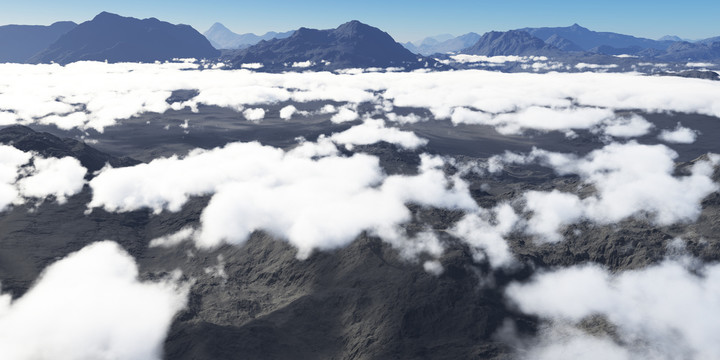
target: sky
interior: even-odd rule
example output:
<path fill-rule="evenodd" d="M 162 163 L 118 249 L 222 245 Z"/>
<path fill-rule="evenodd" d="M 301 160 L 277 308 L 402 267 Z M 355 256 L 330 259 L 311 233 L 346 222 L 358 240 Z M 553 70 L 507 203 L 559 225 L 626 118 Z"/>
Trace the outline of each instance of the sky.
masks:
<path fill-rule="evenodd" d="M 699 39 L 720 35 L 720 22 L 716 21 L 720 10 L 720 1 L 688 1 L 644 0 L 632 1 L 608 0 L 600 2 L 555 0 L 539 1 L 528 0 L 484 1 L 480 0 L 408 1 L 367 0 L 363 1 L 292 0 L 243 1 L 221 0 L 134 0 L 116 1 L 94 0 L 27 0 L 5 3 L 0 14 L 0 24 L 32 24 L 47 25 L 55 21 L 70 20 L 78 23 L 89 20 L 101 11 L 107 11 L 126 16 L 142 18 L 153 17 L 173 23 L 189 24 L 202 33 L 216 22 L 220 22 L 236 33 L 252 32 L 259 34 L 269 31 L 285 31 L 305 27 L 327 29 L 351 20 L 358 20 L 386 31 L 398 41 L 414 41 L 429 36 L 449 33 L 457 36 L 470 32 L 482 33 L 493 30 L 501 31 L 524 27 L 567 26 L 577 23 L 592 30 L 617 32 L 641 37 L 658 38 L 664 35 L 675 35 L 689 39 Z"/>

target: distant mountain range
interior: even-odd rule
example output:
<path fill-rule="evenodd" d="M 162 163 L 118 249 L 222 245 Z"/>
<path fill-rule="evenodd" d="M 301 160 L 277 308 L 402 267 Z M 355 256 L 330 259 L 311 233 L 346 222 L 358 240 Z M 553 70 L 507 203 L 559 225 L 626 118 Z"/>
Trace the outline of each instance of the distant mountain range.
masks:
<path fill-rule="evenodd" d="M 596 32 L 583 27 L 577 24 L 571 26 L 565 27 L 523 28 L 518 30 L 526 32 L 544 41 L 555 35 L 561 37 L 570 41 L 586 51 L 603 45 L 618 48 L 628 48 L 632 47 L 649 48 L 665 50 L 673 41 L 660 41 L 609 32 Z"/>
<path fill-rule="evenodd" d="M 188 25 L 175 25 L 152 18 L 142 20 L 103 12 L 90 21 L 84 22 L 63 35 L 45 50 L 32 57 L 29 61 L 39 63 L 56 62 L 62 64 L 83 60 L 118 62 L 147 62 L 171 60 L 175 58 L 217 58 L 219 53 L 204 36 Z"/>
<path fill-rule="evenodd" d="M 494 56 L 502 55 L 547 56 L 556 61 L 568 63 L 591 62 L 607 64 L 620 62 L 618 55 L 631 67 L 628 57 L 644 60 L 679 63 L 696 62 L 720 62 L 720 36 L 691 42 L 685 41 L 676 36 L 665 36 L 656 40 L 608 32 L 596 32 L 576 24 L 566 27 L 525 28 L 503 32 L 493 31 L 483 34 L 469 33 L 456 37 L 446 34 L 426 38 L 418 42 L 399 44 L 388 34 L 377 28 L 355 21 L 348 22 L 335 29 L 321 30 L 305 28 L 281 33 L 271 32 L 262 35 L 234 33 L 217 22 L 204 35 L 187 25 L 175 25 L 153 18 L 139 19 L 103 12 L 91 20 L 78 25 L 72 22 L 60 22 L 47 26 L 12 25 L 0 26 L 0 62 L 41 63 L 55 62 L 62 64 L 83 60 L 118 62 L 150 62 L 171 60 L 175 58 L 190 58 L 227 61 L 235 67 L 250 66 L 268 71 L 381 67 L 401 67 L 407 70 L 425 67 L 444 68 L 435 58 L 440 58 L 447 64 L 448 53 Z"/>
<path fill-rule="evenodd" d="M 286 38 L 290 36 L 294 33 L 294 30 L 285 32 L 268 32 L 262 35 L 257 35 L 252 33 L 238 34 L 233 32 L 222 24 L 216 22 L 203 34 L 210 42 L 212 46 L 218 49 L 242 49 L 254 45 L 263 40 L 280 39 Z"/>
<path fill-rule="evenodd" d="M 455 52 L 471 46 L 477 42 L 482 35 L 472 32 L 460 36 L 447 38 L 447 34 L 438 36 L 425 38 L 417 45 L 413 43 L 409 42 L 403 44 L 407 49 L 415 53 L 427 56 L 436 53 L 442 53 Z M 438 39 L 445 39 L 440 42 Z"/>
<path fill-rule="evenodd" d="M 463 50 L 461 52 L 465 54 L 490 56 L 509 55 L 545 55 L 556 56 L 560 54 L 561 50 L 554 46 L 546 43 L 542 40 L 524 31 L 512 30 L 505 32 L 499 32 L 493 31 L 486 33 L 473 45 Z"/>
<path fill-rule="evenodd" d="M 28 61 L 29 58 L 43 50 L 56 41 L 63 35 L 77 26 L 75 22 L 63 21 L 57 22 L 49 26 L 31 25 L 12 25 L 0 26 L 0 62 L 9 62 L 22 63 Z"/>
<path fill-rule="evenodd" d="M 414 54 L 395 41 L 390 35 L 376 28 L 357 21 L 350 21 L 334 29 L 322 30 L 303 28 L 298 29 L 292 36 L 284 39 L 274 39 L 267 41 L 262 41 L 255 45 L 227 56 L 235 68 L 243 64 L 260 63 L 267 69 L 302 68 L 315 68 L 390 67 L 402 67 L 408 69 L 422 67 L 433 60 L 425 59 Z"/>

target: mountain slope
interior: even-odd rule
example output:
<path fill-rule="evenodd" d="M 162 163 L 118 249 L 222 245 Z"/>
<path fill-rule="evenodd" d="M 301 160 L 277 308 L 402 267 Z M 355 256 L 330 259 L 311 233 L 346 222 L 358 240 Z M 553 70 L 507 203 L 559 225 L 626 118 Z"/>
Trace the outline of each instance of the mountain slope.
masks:
<path fill-rule="evenodd" d="M 474 55 L 496 56 L 507 55 L 553 55 L 562 53 L 556 47 L 547 44 L 542 40 L 523 31 L 511 30 L 513 31 L 502 32 L 492 31 L 484 34 L 474 45 L 462 50 L 462 53 Z"/>
<path fill-rule="evenodd" d="M 263 41 L 249 48 L 237 52 L 231 59 L 232 64 L 237 67 L 244 63 L 263 63 L 266 69 L 279 69 L 289 67 L 294 63 L 302 63 L 303 67 L 316 68 L 385 67 L 396 66 L 410 68 L 420 66 L 417 56 L 398 43 L 388 34 L 378 29 L 357 21 L 352 21 L 341 25 L 337 29 L 321 30 L 301 28 L 288 38 Z"/>
<path fill-rule="evenodd" d="M 103 12 L 90 21 L 84 22 L 63 36 L 44 51 L 32 57 L 29 61 L 39 63 L 55 62 L 64 64 L 76 61 L 89 60 L 115 62 L 149 62 L 170 60 L 174 58 L 214 58 L 219 55 L 206 38 L 188 25 L 175 25 L 152 18 L 142 20 Z"/>
<path fill-rule="evenodd" d="M 233 32 L 220 23 L 215 23 L 203 34 L 216 49 L 232 49 L 245 48 L 254 45 L 263 40 L 280 39 L 286 38 L 292 35 L 295 31 L 279 32 L 270 31 L 262 35 L 257 35 L 253 33 L 239 34 Z"/>
<path fill-rule="evenodd" d="M 563 51 L 582 51 L 583 49 L 579 46 L 571 41 L 564 38 L 556 34 L 545 40 L 546 44 L 553 46 Z"/>
<path fill-rule="evenodd" d="M 523 28 L 518 30 L 527 32 L 536 37 L 546 40 L 555 35 L 562 37 L 578 45 L 584 50 L 589 50 L 596 47 L 604 45 L 616 48 L 627 48 L 637 46 L 644 48 L 664 49 L 672 43 L 671 41 L 659 41 L 615 33 L 609 32 L 600 32 L 592 31 L 577 24 L 566 27 Z"/>
<path fill-rule="evenodd" d="M 34 55 L 43 50 L 56 41 L 64 34 L 76 27 L 77 23 L 67 21 L 53 23 L 51 26 L 29 25 L 12 25 L 0 26 L 0 62 L 14 62 L 21 63 L 26 61 Z"/>

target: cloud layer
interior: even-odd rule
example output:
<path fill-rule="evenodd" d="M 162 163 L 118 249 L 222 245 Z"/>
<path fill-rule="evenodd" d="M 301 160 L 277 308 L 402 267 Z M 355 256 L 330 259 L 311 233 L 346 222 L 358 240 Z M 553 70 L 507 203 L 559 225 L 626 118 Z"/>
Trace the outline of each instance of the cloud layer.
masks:
<path fill-rule="evenodd" d="M 0 144 L 0 211 L 5 210 L 8 206 L 21 204 L 30 198 L 44 199 L 49 196 L 54 196 L 55 200 L 61 204 L 65 202 L 67 197 L 79 193 L 82 189 L 85 183 L 84 177 L 88 170 L 83 167 L 77 159 L 71 157 L 57 158 L 44 158 L 29 152 L 24 152 L 13 147 Z"/>
<path fill-rule="evenodd" d="M 133 258 L 115 243 L 106 241 L 92 244 L 49 266 L 29 291 L 20 298 L 12 300 L 8 294 L 0 296 L 0 358 L 11 360 L 54 359 L 159 359 L 164 339 L 174 315 L 186 305 L 187 288 L 172 280 L 149 282 L 139 281 L 137 267 Z"/>
<path fill-rule="evenodd" d="M 710 265 L 702 268 L 696 273 L 686 268 L 679 262 L 670 260 L 641 270 L 629 271 L 614 275 L 595 265 L 577 266 L 536 275 L 529 284 L 512 284 L 507 290 L 507 294 L 525 313 L 534 314 L 559 323 L 566 322 L 576 323 L 592 315 L 602 315 L 618 328 L 619 342 L 608 337 L 594 336 L 577 331 L 564 337 L 550 336 L 535 349 L 531 358 L 546 359 L 571 359 L 591 354 L 597 358 L 626 359 L 714 359 L 720 357 L 720 347 L 715 336 L 720 330 L 720 324 L 711 320 L 720 316 L 720 265 Z"/>
<path fill-rule="evenodd" d="M 489 162 L 524 163 L 538 162 L 553 169 L 560 175 L 577 175 L 585 183 L 594 187 L 594 193 L 582 199 L 574 193 L 565 193 L 557 190 L 547 191 L 529 191 L 524 194 L 526 210 L 532 213 L 528 226 L 528 231 L 550 241 L 557 241 L 561 239 L 556 229 L 584 218 L 603 224 L 614 223 L 631 216 L 647 217 L 656 224 L 665 225 L 680 222 L 694 221 L 701 213 L 701 200 L 718 189 L 718 184 L 713 181 L 711 176 L 720 159 L 714 155 L 707 161 L 699 161 L 693 166 L 690 175 L 676 176 L 674 160 L 678 154 L 664 145 L 643 145 L 632 141 L 624 144 L 612 143 L 581 158 L 571 154 L 554 153 L 536 149 L 526 156 L 510 153 L 494 158 Z"/>
<path fill-rule="evenodd" d="M 257 106 L 286 101 L 306 102 L 323 100 L 355 104 L 366 102 L 389 103 L 395 106 L 430 109 L 438 119 L 453 116 L 456 122 L 495 122 L 507 131 L 525 127 L 550 130 L 584 127 L 609 117 L 615 109 L 635 109 L 651 112 L 672 111 L 720 116 L 720 101 L 716 95 L 720 87 L 717 82 L 676 77 L 652 77 L 633 74 L 571 73 L 506 73 L 472 70 L 445 72 L 370 72 L 348 73 L 313 72 L 277 74 L 259 73 L 248 70 L 198 69 L 198 65 L 186 63 L 142 64 L 109 64 L 93 62 L 77 62 L 66 66 L 7 64 L 0 65 L 0 124 L 33 123 L 53 124 L 64 129 L 77 128 L 102 130 L 124 119 L 146 112 L 159 112 L 186 107 L 197 109 L 198 104 L 221 106 L 241 111 L 248 107 L 255 107 L 245 115 L 250 120 L 262 119 Z M 198 89 L 198 95 L 188 101 L 169 104 L 165 101 L 173 90 Z M 349 121 L 357 118 L 355 110 L 342 106 L 334 121 Z M 467 110 L 479 113 L 468 117 Z M 283 114 L 288 117 L 289 108 Z"/>
<path fill-rule="evenodd" d="M 164 210 L 178 211 L 190 196 L 213 195 L 201 218 L 201 228 L 195 236 L 199 247 L 213 247 L 223 242 L 243 243 L 254 230 L 264 230 L 287 240 L 298 248 L 300 257 L 307 256 L 314 249 L 328 249 L 348 244 L 363 231 L 394 235 L 396 226 L 410 220 L 410 212 L 404 204 L 410 203 L 444 208 L 473 210 L 478 207 L 469 195 L 465 183 L 458 178 L 447 178 L 441 168 L 444 162 L 438 158 L 423 155 L 419 174 L 414 176 L 388 176 L 383 173 L 376 157 L 361 154 L 345 157 L 336 154 L 337 150 L 325 137 L 317 143 L 304 143 L 289 152 L 256 143 L 235 143 L 212 150 L 196 150 L 183 157 L 162 158 L 132 167 L 103 169 L 90 183 L 94 196 L 89 206 L 122 212 L 145 208 L 160 212 Z"/>

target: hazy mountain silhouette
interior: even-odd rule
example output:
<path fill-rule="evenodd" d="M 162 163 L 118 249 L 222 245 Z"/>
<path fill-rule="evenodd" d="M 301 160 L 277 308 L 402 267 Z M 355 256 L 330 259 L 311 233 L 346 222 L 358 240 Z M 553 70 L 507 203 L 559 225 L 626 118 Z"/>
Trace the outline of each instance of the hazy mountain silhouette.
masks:
<path fill-rule="evenodd" d="M 505 55 L 559 55 L 563 52 L 555 47 L 546 43 L 542 40 L 523 31 L 511 30 L 512 31 L 502 32 L 492 31 L 484 34 L 474 45 L 462 50 L 462 53 L 474 55 L 496 56 Z"/>
<path fill-rule="evenodd" d="M 534 36 L 539 38 L 544 41 L 555 35 L 562 37 L 574 43 L 579 46 L 584 50 L 589 50 L 596 47 L 604 45 L 616 48 L 625 48 L 637 46 L 643 48 L 665 49 L 673 42 L 669 41 L 660 41 L 609 32 L 596 32 L 583 27 L 577 24 L 566 27 L 523 28 L 518 30 L 527 32 Z"/>
<path fill-rule="evenodd" d="M 403 44 L 407 49 L 415 53 L 423 55 L 429 55 L 437 53 L 441 53 L 456 52 L 471 46 L 477 42 L 482 35 L 472 32 L 463 35 L 442 41 L 433 42 L 425 40 L 418 46 L 416 46 L 412 43 L 407 43 Z"/>
<path fill-rule="evenodd" d="M 245 48 L 254 45 L 263 40 L 270 40 L 276 38 L 281 39 L 286 38 L 292 35 L 295 31 L 279 32 L 270 31 L 262 35 L 257 35 L 253 33 L 238 34 L 230 30 L 222 24 L 216 21 L 206 32 L 202 33 L 216 49 L 232 49 Z"/>
<path fill-rule="evenodd" d="M 696 43 L 703 44 L 711 44 L 715 42 L 720 42 L 720 36 L 715 36 L 717 37 L 713 37 L 696 41 Z"/>
<path fill-rule="evenodd" d="M 89 60 L 115 62 L 149 62 L 170 60 L 174 58 L 216 58 L 219 54 L 204 36 L 188 25 L 175 25 L 152 18 L 142 20 L 103 12 L 90 21 L 84 22 L 62 36 L 45 50 L 31 58 L 30 61 L 43 63 L 54 62 L 63 64 L 83 60 Z"/>
<path fill-rule="evenodd" d="M 54 23 L 49 26 L 33 25 L 10 25 L 0 26 L 0 62 L 14 62 L 21 63 L 26 62 L 29 58 L 43 50 L 56 41 L 64 34 L 76 27 L 76 23 L 68 21 L 64 21 Z"/>
<path fill-rule="evenodd" d="M 424 66 L 425 61 L 418 61 L 419 57 L 406 49 L 400 44 L 394 41 L 390 35 L 376 28 L 357 21 L 352 21 L 341 25 L 335 29 L 322 30 L 303 28 L 298 29 L 293 35 L 285 39 L 275 39 L 261 42 L 246 49 L 237 52 L 230 58 L 233 65 L 237 67 L 244 63 L 263 63 L 266 69 L 289 68 L 293 63 L 308 62 L 309 68 L 390 67 L 396 67 L 415 68 Z"/>

